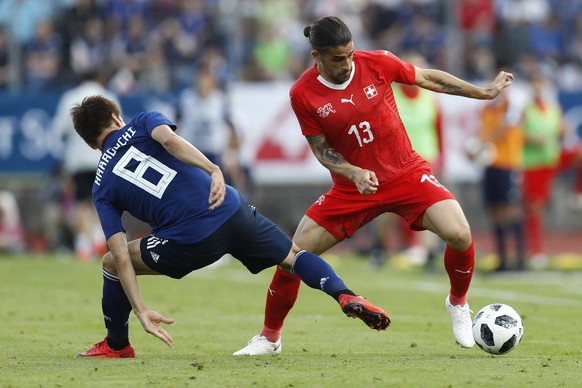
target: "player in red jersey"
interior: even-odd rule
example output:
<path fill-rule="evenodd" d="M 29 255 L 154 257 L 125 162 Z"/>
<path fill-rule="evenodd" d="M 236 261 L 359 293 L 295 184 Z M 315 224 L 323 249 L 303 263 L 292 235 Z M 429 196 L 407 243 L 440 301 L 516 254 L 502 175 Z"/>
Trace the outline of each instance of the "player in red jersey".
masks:
<path fill-rule="evenodd" d="M 469 307 L 466 301 L 474 265 L 473 243 L 470 228 L 462 209 L 451 193 L 435 179 L 427 162 L 412 148 L 392 95 L 391 82 L 413 84 L 432 91 L 485 100 L 494 98 L 513 81 L 513 74 L 502 72 L 485 88 L 478 87 L 439 70 L 419 68 L 403 61 L 388 51 L 356 51 L 349 28 L 338 17 L 323 17 L 304 29 L 304 35 L 309 38 L 315 65 L 304 72 L 290 90 L 290 101 L 301 128 L 316 158 L 330 171 L 334 184 L 330 191 L 321 196 L 307 211 L 292 238 L 302 248 L 321 254 L 346 238 L 381 213 L 392 212 L 402 216 L 413 230 L 430 229 L 446 242 L 444 261 L 450 280 L 450 291 L 444 303 L 452 319 L 454 338 L 463 347 L 468 348 L 474 345 Z M 284 319 L 296 300 L 300 283 L 298 278 L 277 270 L 268 291 L 263 331 L 234 355 L 278 354 L 281 350 L 280 336 Z"/>

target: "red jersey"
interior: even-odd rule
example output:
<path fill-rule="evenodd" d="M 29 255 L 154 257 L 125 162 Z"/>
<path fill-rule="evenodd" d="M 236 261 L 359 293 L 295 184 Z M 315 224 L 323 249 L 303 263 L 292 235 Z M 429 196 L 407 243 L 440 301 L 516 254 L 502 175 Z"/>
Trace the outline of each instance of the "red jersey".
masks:
<path fill-rule="evenodd" d="M 315 65 L 305 71 L 292 87 L 290 91 L 291 105 L 299 122 L 304 137 L 324 134 L 329 145 L 341 154 L 351 164 L 374 172 L 381 184 L 404 175 L 426 164 L 423 158 L 413 149 L 397 109 L 390 83 L 395 82 L 414 85 L 415 77 L 414 66 L 401 60 L 390 52 L 382 51 L 354 51 L 352 73 L 348 81 L 342 84 L 333 84 L 325 80 L 319 73 Z M 353 186 L 354 182 L 331 172 L 334 183 Z"/>

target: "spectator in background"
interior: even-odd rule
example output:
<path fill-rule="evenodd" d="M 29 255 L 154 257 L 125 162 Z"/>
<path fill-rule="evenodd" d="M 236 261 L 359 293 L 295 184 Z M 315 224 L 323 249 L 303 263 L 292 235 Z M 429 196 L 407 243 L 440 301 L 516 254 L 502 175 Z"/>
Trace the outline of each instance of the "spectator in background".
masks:
<path fill-rule="evenodd" d="M 161 46 L 155 43 L 153 43 L 148 46 L 146 54 L 147 58 L 141 71 L 137 79 L 137 87 L 140 92 L 147 93 L 162 94 L 170 92 L 173 84 L 172 79 L 171 69 Z"/>
<path fill-rule="evenodd" d="M 530 265 L 535 269 L 547 267 L 548 257 L 545 251 L 544 240 L 544 213 L 546 205 L 551 196 L 554 177 L 558 166 L 561 150 L 561 138 L 564 132 L 564 122 L 561 107 L 551 92 L 549 79 L 538 70 L 531 76 L 532 94 L 532 99 L 525 107 L 523 115 L 523 126 L 525 137 L 525 145 L 523 151 L 523 195 L 525 211 L 525 218 L 526 238 Z"/>
<path fill-rule="evenodd" d="M 58 7 L 53 7 L 52 2 L 44 0 L 2 0 L 0 3 L 0 21 L 6 28 L 11 38 L 21 46 L 28 44 L 34 37 L 37 23 L 43 20 L 51 19 L 56 11 L 58 13 Z"/>
<path fill-rule="evenodd" d="M 181 135 L 196 147 L 224 171 L 225 180 L 244 193 L 249 185 L 248 176 L 239 163 L 239 149 L 240 145 L 238 133 L 234 125 L 231 106 L 226 94 L 219 88 L 216 76 L 210 66 L 202 66 L 194 76 L 192 82 L 192 86 L 182 91 L 179 97 L 178 107 Z"/>
<path fill-rule="evenodd" d="M 41 209 L 41 218 L 43 234 L 47 249 L 51 252 L 72 252 L 74 245 L 72 227 L 72 221 L 74 218 L 74 201 L 73 184 L 71 178 L 64 172 L 62 164 L 46 176 L 38 192 L 39 207 Z"/>
<path fill-rule="evenodd" d="M 253 53 L 254 48 L 259 38 L 259 24 L 255 17 L 249 16 L 243 16 L 238 19 L 238 23 L 236 27 L 236 33 L 233 37 L 231 55 L 234 66 L 237 70 L 237 78 L 244 81 L 251 81 L 260 79 L 261 72 L 255 60 Z"/>
<path fill-rule="evenodd" d="M 86 64 L 93 63 L 96 59 L 96 54 L 102 44 L 97 42 L 101 40 L 107 42 L 107 36 L 104 25 L 105 20 L 102 8 L 97 2 L 99 0 L 73 0 L 73 2 L 63 8 L 56 18 L 57 22 L 57 30 L 61 33 L 63 40 L 63 50 L 62 52 L 64 76 L 67 83 L 75 82 L 74 72 L 79 73 L 79 66 L 85 67 Z M 104 61 L 109 60 L 107 51 Z M 100 22 L 101 26 L 97 26 Z M 101 38 L 97 37 L 101 34 Z"/>
<path fill-rule="evenodd" d="M 149 40 L 150 44 L 162 50 L 164 61 L 167 61 L 170 74 L 172 87 L 183 86 L 184 84 L 181 80 L 184 78 L 183 73 L 187 73 L 190 78 L 192 71 L 185 71 L 184 69 L 190 69 L 191 64 L 185 65 L 184 68 L 181 64 L 181 55 L 178 46 L 179 38 L 177 38 L 179 30 L 179 25 L 176 18 L 166 18 L 159 23 L 152 31 L 151 36 Z"/>
<path fill-rule="evenodd" d="M 442 131 L 440 110 L 434 93 L 414 85 L 409 85 L 394 83 L 392 88 L 397 107 L 413 149 L 421 155 L 429 164 L 435 176 L 440 179 L 443 163 Z M 420 231 L 412 231 L 404 220 L 393 213 L 383 213 L 374 220 L 375 230 L 375 240 L 372 252 L 372 267 L 380 267 L 384 260 L 383 254 L 385 238 L 397 227 L 400 232 L 402 247 L 407 248 L 405 254 L 411 264 L 425 264 L 430 271 L 434 270 L 435 259 L 441 253 L 438 236 L 428 230 Z M 402 56 L 403 60 L 421 68 L 427 68 L 428 64 L 425 58 L 417 52 L 410 52 Z"/>
<path fill-rule="evenodd" d="M 25 237 L 17 202 L 15 196 L 12 192 L 5 190 L 0 190 L 0 252 L 21 252 L 25 246 Z"/>
<path fill-rule="evenodd" d="M 253 50 L 253 58 L 258 67 L 259 72 L 257 80 L 264 81 L 273 81 L 289 78 L 288 69 L 288 65 L 290 60 L 292 49 L 287 38 L 278 27 L 271 25 L 264 25 L 259 29 L 258 39 Z"/>
<path fill-rule="evenodd" d="M 6 30 L 2 24 L 0 24 L 0 91 L 7 89 L 10 85 L 11 77 L 10 51 L 11 49 L 10 45 L 10 41 Z"/>
<path fill-rule="evenodd" d="M 61 35 L 55 31 L 53 20 L 46 19 L 38 22 L 34 38 L 24 47 L 24 56 L 25 60 L 24 73 L 24 80 L 26 89 L 35 91 L 55 89 L 59 83 L 59 76 L 61 72 L 61 53 L 63 49 Z"/>
<path fill-rule="evenodd" d="M 413 14 L 412 23 L 405 25 L 400 45 L 400 49 L 405 52 L 414 50 L 423 54 L 429 63 L 433 64 L 437 67 L 441 68 L 445 67 L 445 36 L 441 27 L 430 17 L 420 12 Z"/>
<path fill-rule="evenodd" d="M 536 23 L 531 23 L 527 28 L 529 47 L 529 51 L 535 55 L 539 60 L 551 60 L 560 63 L 563 61 L 566 50 L 566 45 L 561 34 L 560 21 L 554 13 L 550 13 L 547 17 Z"/>
<path fill-rule="evenodd" d="M 141 75 L 145 67 L 148 60 L 147 53 L 149 42 L 149 35 L 146 20 L 139 16 L 130 18 L 128 22 L 127 31 L 116 35 L 111 44 L 111 59 L 113 67 L 118 70 L 111 80 L 111 88 L 118 94 L 124 95 L 133 93 L 136 86 L 137 80 Z"/>
<path fill-rule="evenodd" d="M 257 11 L 256 17 L 258 24 L 258 32 L 253 51 L 253 57 L 259 71 L 258 80 L 264 80 L 269 81 L 285 79 L 289 79 L 289 68 L 292 52 L 291 39 L 288 37 L 289 33 L 297 16 L 298 9 L 290 2 L 282 0 L 259 0 L 260 5 Z"/>
<path fill-rule="evenodd" d="M 199 60 L 208 47 L 217 46 L 221 45 L 222 38 L 219 28 L 219 20 L 212 20 L 212 15 L 207 12 L 206 5 L 204 0 L 181 0 L 179 11 L 177 18 L 178 24 L 178 29 L 177 34 L 174 38 L 177 51 L 179 56 L 176 65 L 178 66 L 180 86 L 185 85 L 185 81 L 189 80 L 192 73 L 198 64 Z"/>
<path fill-rule="evenodd" d="M 88 19 L 82 30 L 73 39 L 70 48 L 70 59 L 69 63 L 74 74 L 79 74 L 99 72 L 109 68 L 109 62 L 110 48 L 109 43 L 106 38 L 104 21 L 98 17 Z"/>
<path fill-rule="evenodd" d="M 98 217 L 92 201 L 91 192 L 95 175 L 96 168 L 100 158 L 100 152 L 88 149 L 83 141 L 76 133 L 70 117 L 70 109 L 79 101 L 88 96 L 98 94 L 117 102 L 117 97 L 103 86 L 105 83 L 104 74 L 95 72 L 79 74 L 79 82 L 77 86 L 65 92 L 58 103 L 53 123 L 54 131 L 63 137 L 65 145 L 63 164 L 64 172 L 72 179 L 74 194 L 74 207 L 72 223 L 72 228 L 74 236 L 74 247 L 75 257 L 81 261 L 90 261 L 103 253 L 106 248 L 106 244 Z"/>
<path fill-rule="evenodd" d="M 106 0 L 104 10 L 105 19 L 107 20 L 109 28 L 116 33 L 125 33 L 129 29 L 130 19 L 137 18 L 147 19 L 149 14 L 151 1 L 145 0 Z"/>
<path fill-rule="evenodd" d="M 525 270 L 525 253 L 521 188 L 521 156 L 523 152 L 524 136 L 521 126 L 521 113 L 519 108 L 511 98 L 510 91 L 504 91 L 498 98 L 487 103 L 481 113 L 481 127 L 479 135 L 479 139 L 482 144 L 487 144 L 494 151 L 489 164 L 485 167 L 482 184 L 484 200 L 491 221 L 497 256 L 499 261 L 496 271 L 504 271 L 509 270 L 507 250 L 508 235 L 512 235 L 515 249 L 516 270 Z"/>

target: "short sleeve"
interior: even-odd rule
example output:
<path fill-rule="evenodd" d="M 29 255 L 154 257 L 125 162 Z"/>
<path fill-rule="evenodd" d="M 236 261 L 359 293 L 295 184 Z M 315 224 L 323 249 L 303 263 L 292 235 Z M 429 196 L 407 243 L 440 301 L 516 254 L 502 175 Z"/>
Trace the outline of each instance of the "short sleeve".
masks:
<path fill-rule="evenodd" d="M 391 81 L 409 85 L 414 85 L 415 83 L 416 73 L 414 65 L 411 64 L 402 60 L 391 52 L 384 50 L 375 52 L 383 72 Z"/>
<path fill-rule="evenodd" d="M 323 134 L 323 130 L 320 125 L 316 118 L 306 109 L 301 100 L 298 94 L 292 89 L 290 95 L 290 100 L 291 106 L 299 123 L 301 131 L 304 136 L 311 136 Z"/>

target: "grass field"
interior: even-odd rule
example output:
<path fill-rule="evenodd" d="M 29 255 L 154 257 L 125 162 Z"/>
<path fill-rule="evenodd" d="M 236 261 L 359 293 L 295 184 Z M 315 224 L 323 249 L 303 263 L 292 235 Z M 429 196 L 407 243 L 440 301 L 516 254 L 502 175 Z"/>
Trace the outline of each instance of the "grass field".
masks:
<path fill-rule="evenodd" d="M 176 343 L 170 348 L 144 332 L 135 317 L 131 318 L 131 339 L 137 353 L 135 359 L 114 360 L 74 359 L 72 355 L 103 339 L 105 334 L 100 307 L 101 275 L 99 263 L 86 264 L 49 257 L 0 257 L 0 387 L 308 387 L 457 387 L 461 386 L 548 387 L 579 387 L 582 376 L 582 271 L 555 271 L 500 275 L 475 274 L 469 302 L 475 312 L 488 303 L 503 302 L 512 306 L 523 316 L 525 335 L 517 350 L 503 356 L 491 356 L 477 348 L 461 349 L 454 342 L 444 301 L 448 289 L 446 274 L 427 275 L 419 269 L 405 270 L 389 266 L 379 271 L 370 270 L 363 259 L 329 255 L 328 259 L 350 287 L 386 309 L 394 322 L 387 332 L 375 332 L 365 327 L 362 322 L 344 317 L 337 304 L 324 294 L 303 286 L 297 303 L 287 320 L 283 335 L 283 353 L 276 357 L 232 357 L 232 352 L 243 346 L 261 328 L 266 288 L 272 275 L 271 269 L 253 277 L 236 260 L 227 266 L 199 271 L 179 281 L 161 277 L 141 277 L 140 286 L 148 306 L 176 320 L 169 330 Z"/>

